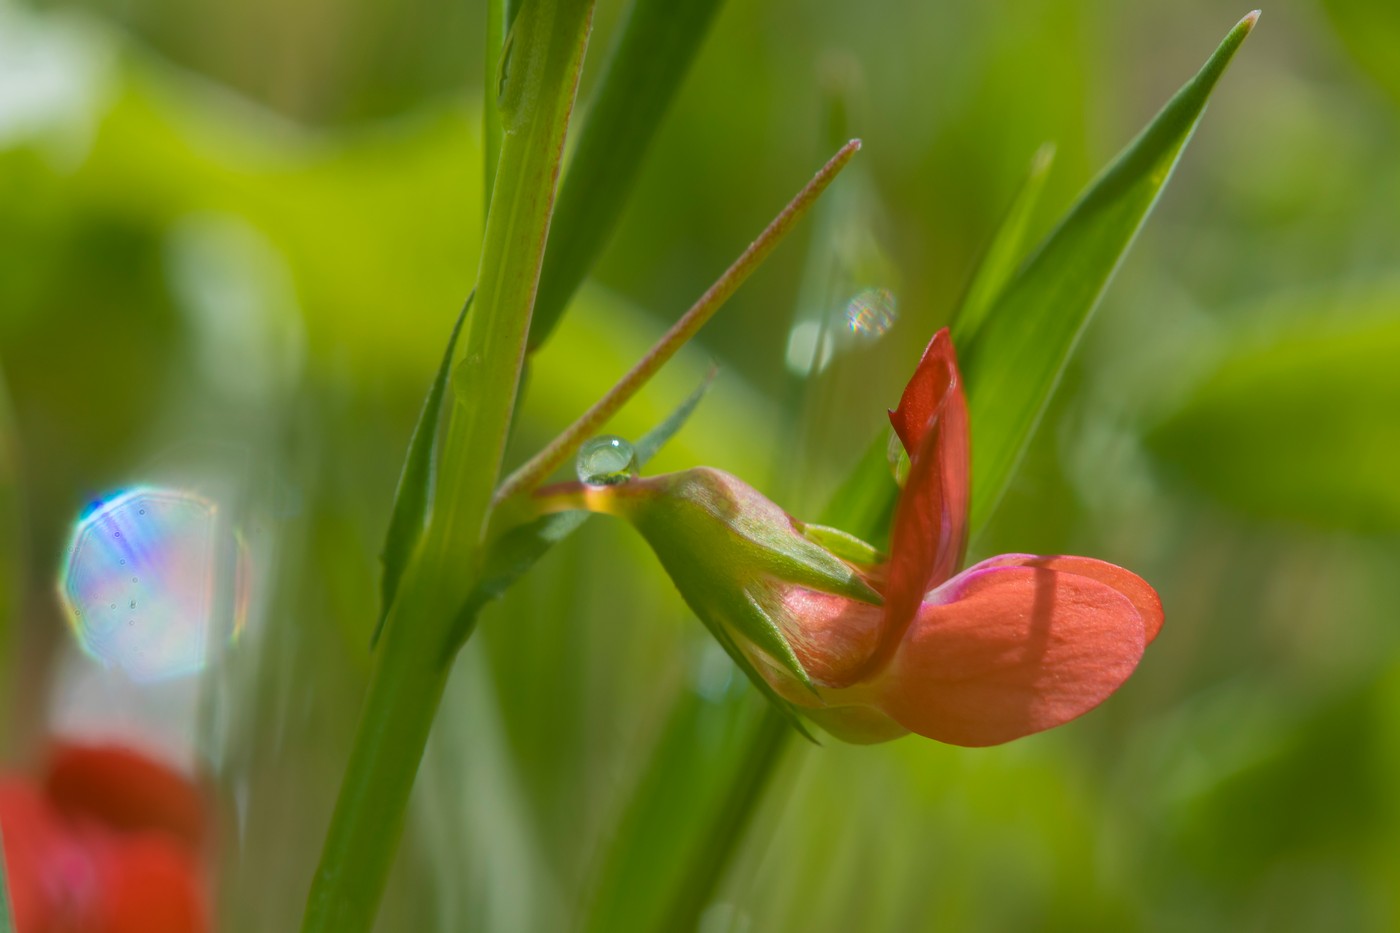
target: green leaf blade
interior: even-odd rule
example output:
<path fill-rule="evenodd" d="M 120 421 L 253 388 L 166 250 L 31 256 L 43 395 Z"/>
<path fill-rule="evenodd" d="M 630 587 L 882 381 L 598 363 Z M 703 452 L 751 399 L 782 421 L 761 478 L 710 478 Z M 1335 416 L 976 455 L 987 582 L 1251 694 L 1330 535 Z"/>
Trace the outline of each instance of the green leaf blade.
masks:
<path fill-rule="evenodd" d="M 1200 71 L 1177 94 L 1089 188 L 1004 289 L 968 346 L 958 348 L 968 389 L 973 442 L 972 528 L 982 527 L 996 505 L 1061 376 L 1070 355 L 1099 298 L 1156 201 L 1196 127 L 1213 88 L 1258 18 L 1253 12 L 1234 27 Z"/>
<path fill-rule="evenodd" d="M 634 0 L 608 61 L 580 132 L 576 149 L 561 188 L 529 337 L 530 348 L 538 347 L 548 337 L 574 293 L 606 243 L 638 175 L 639 167 L 723 0 Z"/>
<path fill-rule="evenodd" d="M 457 318 L 450 336 L 437 374 L 430 387 L 411 437 L 407 454 L 396 492 L 382 552 L 381 601 L 379 618 L 371 640 L 371 648 L 377 643 L 404 571 L 422 535 L 432 497 L 433 463 L 436 448 L 437 428 L 455 346 L 473 299 L 469 295 Z"/>
<path fill-rule="evenodd" d="M 1037 151 L 1025 178 L 986 249 L 955 315 L 951 330 L 955 347 L 969 345 L 991 308 L 1024 257 L 1025 241 L 1030 223 L 1045 187 L 1054 158 L 1054 145 L 1047 143 Z"/>

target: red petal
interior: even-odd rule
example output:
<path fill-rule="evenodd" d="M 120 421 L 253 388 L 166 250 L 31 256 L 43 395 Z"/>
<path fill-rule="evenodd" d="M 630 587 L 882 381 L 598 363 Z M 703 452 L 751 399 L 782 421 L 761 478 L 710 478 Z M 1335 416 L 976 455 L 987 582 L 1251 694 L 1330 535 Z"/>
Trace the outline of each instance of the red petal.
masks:
<path fill-rule="evenodd" d="M 998 566 L 1032 566 L 1089 577 L 1113 588 L 1132 602 L 1143 620 L 1146 643 L 1150 644 L 1160 631 L 1164 618 L 1163 610 L 1160 598 L 1154 588 L 1139 576 L 1122 567 L 1092 558 L 1060 555 L 1046 556 L 1023 554 L 1009 554 L 988 559 L 970 570 Z"/>
<path fill-rule="evenodd" d="M 844 686 L 852 682 L 864 668 L 879 644 L 883 613 L 883 608 L 838 595 L 793 586 L 782 594 L 783 612 L 778 616 L 785 636 L 809 678 L 818 684 Z M 801 686 L 800 691 L 807 695 L 807 689 Z"/>
<path fill-rule="evenodd" d="M 94 819 L 107 826 L 122 830 L 163 830 L 193 849 L 198 848 L 204 831 L 205 817 L 204 802 L 197 788 L 181 774 L 131 749 L 116 745 L 101 746 L 59 745 L 52 750 L 48 767 L 47 790 L 55 805 L 69 817 Z"/>
<path fill-rule="evenodd" d="M 92 904 L 92 914 L 84 928 L 99 933 L 200 933 L 209 929 L 208 909 L 196 862 L 190 853 L 168 837 L 156 834 L 142 834 L 102 847 L 98 863 L 98 893 Z"/>
<path fill-rule="evenodd" d="M 1032 566 L 978 567 L 958 575 L 925 602 L 886 670 L 876 680 L 877 704 L 907 729 L 940 741 L 965 746 L 994 745 L 1060 725 L 1092 709 L 1114 692 L 1134 670 L 1145 647 L 1144 621 L 1131 601 L 1118 590 L 1090 576 Z"/>
<path fill-rule="evenodd" d="M 45 930 L 58 921 L 59 914 L 50 896 L 52 862 L 62 843 L 62 833 L 55 814 L 36 786 L 30 782 L 19 778 L 0 777 L 0 833 L 3 837 L 3 851 L 7 879 L 16 929 L 21 931 Z"/>
<path fill-rule="evenodd" d="M 932 339 L 891 420 L 911 456 L 911 469 L 895 512 L 885 601 L 886 613 L 882 662 L 919 610 L 925 594 L 952 576 L 962 561 L 967 532 L 969 446 L 967 406 L 948 330 L 942 329 Z"/>

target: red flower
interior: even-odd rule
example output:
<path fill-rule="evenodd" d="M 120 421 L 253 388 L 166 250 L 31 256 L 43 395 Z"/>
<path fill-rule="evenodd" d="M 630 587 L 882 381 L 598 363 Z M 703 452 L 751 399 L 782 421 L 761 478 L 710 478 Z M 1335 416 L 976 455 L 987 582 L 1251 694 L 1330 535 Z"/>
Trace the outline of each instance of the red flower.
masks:
<path fill-rule="evenodd" d="M 839 737 L 854 741 L 880 741 L 910 732 L 966 747 L 997 744 L 1063 724 L 1100 704 L 1128 678 L 1163 622 L 1160 601 L 1151 586 L 1128 570 L 1091 558 L 1016 554 L 994 557 L 957 574 L 966 547 L 970 465 L 967 406 L 950 338 L 945 329 L 933 337 L 891 420 L 910 458 L 910 469 L 896 508 L 889 559 L 882 562 L 872 548 L 838 531 L 803 525 L 733 475 L 701 468 L 563 495 L 563 506 L 611 512 L 630 519 L 653 547 L 687 602 L 755 681 Z"/>
<path fill-rule="evenodd" d="M 205 808 L 201 795 L 188 779 L 125 747 L 64 745 L 53 750 L 42 785 L 23 775 L 0 775 L 0 823 L 9 889 L 18 933 L 193 933 L 210 929 L 200 856 L 205 836 Z"/>
<path fill-rule="evenodd" d="M 1060 725 L 1097 706 L 1126 680 L 1163 624 L 1161 604 L 1153 588 L 1132 572 L 1094 558 L 1013 554 L 988 559 L 956 575 L 966 545 L 970 463 L 967 407 L 951 341 L 945 328 L 935 335 L 890 419 L 912 462 L 896 509 L 888 564 L 882 568 L 884 607 L 791 591 L 798 658 L 808 670 L 821 670 L 813 719 L 853 738 L 881 738 L 906 729 L 948 743 L 971 746 L 997 744 Z M 813 694 L 788 688 L 781 692 L 798 705 L 811 706 Z"/>

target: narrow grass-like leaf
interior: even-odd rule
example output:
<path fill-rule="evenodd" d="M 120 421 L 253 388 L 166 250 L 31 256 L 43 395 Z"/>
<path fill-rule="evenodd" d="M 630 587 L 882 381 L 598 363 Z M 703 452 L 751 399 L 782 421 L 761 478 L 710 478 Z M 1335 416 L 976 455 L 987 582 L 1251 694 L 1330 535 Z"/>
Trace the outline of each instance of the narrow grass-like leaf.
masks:
<path fill-rule="evenodd" d="M 762 264 L 812 206 L 860 148 L 860 140 L 850 140 L 836 152 L 706 291 L 628 373 L 561 434 L 502 482 L 497 498 L 502 501 L 537 488 L 549 475 L 577 452 L 579 446 L 646 384 L 705 324 Z"/>
<path fill-rule="evenodd" d="M 371 648 L 377 643 L 404 569 L 421 537 L 431 500 L 434 475 L 434 453 L 442 401 L 450 370 L 450 363 L 459 333 L 473 301 L 470 294 L 454 323 L 439 369 L 426 397 L 411 438 L 403 469 L 396 492 L 381 558 L 382 567 L 380 615 L 371 640 Z"/>
<path fill-rule="evenodd" d="M 577 146 L 562 184 L 528 341 L 532 349 L 545 341 L 609 237 L 637 177 L 642 160 L 723 0 L 633 0 L 593 97 L 578 136 Z"/>
<path fill-rule="evenodd" d="M 979 262 L 953 320 L 952 330 L 955 347 L 967 346 L 972 340 L 990 308 L 1023 257 L 1026 232 L 1053 162 L 1054 148 L 1048 144 L 1038 149 L 1027 174 Z M 893 434 L 885 427 L 877 435 L 831 501 L 821 521 L 873 542 L 883 542 L 887 539 L 899 488 L 892 477 L 888 453 Z"/>
<path fill-rule="evenodd" d="M 1253 12 L 1233 28 L 1202 69 L 1172 99 L 1090 187 L 1002 291 L 970 344 L 958 348 L 967 384 L 972 434 L 973 468 L 971 528 L 981 528 L 998 501 L 1099 298 L 1171 174 L 1220 76 L 1258 18 Z"/>
<path fill-rule="evenodd" d="M 840 529 L 882 548 L 887 539 L 899 490 L 890 469 L 888 455 L 891 432 L 887 427 L 882 429 L 834 495 L 821 515 L 820 524 Z"/>
<path fill-rule="evenodd" d="M 1046 143 L 1036 152 L 1026 176 L 979 262 L 952 322 L 951 333 L 955 347 L 969 345 L 993 304 L 1024 257 L 1026 236 L 1030 221 L 1038 204 L 1054 158 L 1054 145 Z"/>
<path fill-rule="evenodd" d="M 615 835 L 597 867 L 589 906 L 577 928 L 590 933 L 645 933 L 693 929 L 717 886 L 733 849 L 762 798 L 792 730 L 780 711 L 748 692 L 731 690 L 716 700 L 708 700 L 690 688 L 684 689 L 669 713 L 647 769 L 630 794 Z"/>

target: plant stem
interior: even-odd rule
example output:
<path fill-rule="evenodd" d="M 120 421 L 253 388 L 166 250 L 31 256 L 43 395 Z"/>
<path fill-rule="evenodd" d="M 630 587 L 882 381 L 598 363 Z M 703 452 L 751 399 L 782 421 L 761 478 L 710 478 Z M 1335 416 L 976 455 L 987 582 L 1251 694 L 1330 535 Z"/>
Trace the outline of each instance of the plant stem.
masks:
<path fill-rule="evenodd" d="M 508 477 L 497 494 L 498 501 L 533 490 L 579 449 L 580 445 L 612 417 L 705 324 L 763 262 L 860 148 L 860 140 L 851 140 L 833 156 L 716 281 L 623 378 L 586 412 L 548 445 Z"/>
<path fill-rule="evenodd" d="M 453 401 L 444 439 L 438 486 L 422 541 L 408 563 L 385 622 L 364 707 L 303 922 L 303 931 L 353 933 L 370 929 L 402 831 L 407 802 L 457 648 L 471 631 L 459 617 L 479 567 L 482 537 L 512 415 L 566 133 L 591 20 L 592 0 L 527 0 L 515 15 L 499 95 L 502 141 L 484 237 L 475 303 L 451 362 Z"/>
<path fill-rule="evenodd" d="M 431 625 L 399 624 L 397 637 L 385 638 L 379 652 L 321 862 L 311 890 L 302 930 L 341 933 L 370 929 L 401 837 L 405 808 L 451 666 L 451 657 L 424 640 L 437 632 Z M 391 610 L 389 622 L 427 621 L 432 602 L 429 591 L 420 586 L 405 586 L 403 596 Z"/>

